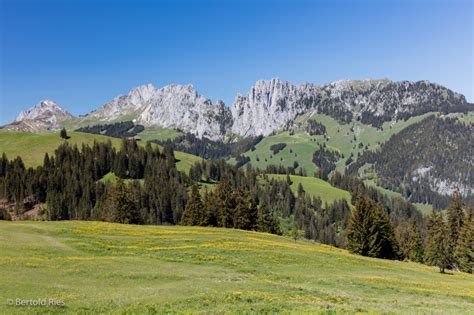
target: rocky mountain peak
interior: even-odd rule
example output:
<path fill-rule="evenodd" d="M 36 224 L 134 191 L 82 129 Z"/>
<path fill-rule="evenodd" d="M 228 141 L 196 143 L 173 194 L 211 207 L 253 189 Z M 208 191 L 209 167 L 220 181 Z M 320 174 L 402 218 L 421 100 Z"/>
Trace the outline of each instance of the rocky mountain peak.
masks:
<path fill-rule="evenodd" d="M 20 113 L 12 123 L 3 127 L 8 130 L 32 132 L 48 130 L 58 130 L 60 122 L 73 118 L 73 116 L 52 100 L 43 100 L 34 106 Z"/>
<path fill-rule="evenodd" d="M 24 111 L 20 112 L 20 114 L 16 117 L 15 122 L 19 122 L 25 120 L 39 120 L 50 121 L 57 120 L 58 117 L 71 117 L 73 116 L 66 111 L 60 106 L 52 100 L 43 100 L 34 106 Z"/>
<path fill-rule="evenodd" d="M 318 87 L 308 83 L 296 85 L 275 78 L 270 80 L 259 80 L 251 88 L 249 93 L 245 96 L 237 95 L 232 110 L 234 122 L 232 132 L 245 136 L 260 135 L 268 135 L 275 130 L 286 127 L 299 115 L 314 112 L 331 116 L 336 119 L 347 123 L 354 119 L 358 119 L 365 123 L 380 127 L 384 121 L 403 119 L 433 111 L 441 111 L 445 112 L 465 110 L 468 104 L 463 96 L 437 84 L 426 81 L 411 82 L 407 81 L 394 82 L 386 79 L 378 80 L 341 80 L 322 85 Z"/>

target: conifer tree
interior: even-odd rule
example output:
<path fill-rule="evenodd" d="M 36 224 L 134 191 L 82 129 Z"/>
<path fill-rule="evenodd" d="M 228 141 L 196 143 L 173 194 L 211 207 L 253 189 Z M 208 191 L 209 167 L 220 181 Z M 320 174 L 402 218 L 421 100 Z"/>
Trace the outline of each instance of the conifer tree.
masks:
<path fill-rule="evenodd" d="M 449 241 L 448 243 L 451 263 L 453 264 L 453 268 L 457 266 L 457 262 L 453 254 L 456 248 L 458 241 L 460 231 L 463 224 L 463 218 L 464 214 L 463 209 L 463 205 L 460 193 L 456 190 L 453 194 L 451 202 L 447 210 L 447 225 Z"/>
<path fill-rule="evenodd" d="M 120 150 L 116 156 L 114 168 L 114 172 L 116 176 L 123 179 L 128 177 L 128 159 L 126 154 L 123 149 L 121 150 Z"/>
<path fill-rule="evenodd" d="M 408 230 L 408 238 L 406 244 L 406 250 L 405 254 L 408 259 L 412 261 L 422 263 L 423 259 L 424 251 L 423 242 L 417 222 L 415 219 L 413 219 Z"/>
<path fill-rule="evenodd" d="M 349 222 L 347 234 L 347 248 L 350 252 L 366 256 L 368 255 L 370 248 L 370 232 L 372 228 L 371 213 L 373 206 L 372 202 L 369 198 L 365 196 L 359 195 L 356 200 L 355 207 L 352 212 Z"/>
<path fill-rule="evenodd" d="M 396 258 L 398 255 L 398 247 L 395 238 L 394 232 L 390 220 L 381 205 L 375 205 L 369 197 L 365 196 L 359 195 L 356 200 L 355 208 L 352 212 L 349 222 L 347 233 L 347 246 L 348 250 L 354 253 L 366 256 L 384 258 Z"/>
<path fill-rule="evenodd" d="M 61 139 L 65 140 L 69 138 L 67 134 L 67 132 L 65 128 L 62 128 L 60 132 L 60 135 Z"/>
<path fill-rule="evenodd" d="M 112 200 L 112 204 L 113 208 L 112 210 L 113 218 L 114 222 L 129 224 L 137 224 L 141 222 L 140 214 L 136 204 L 128 190 L 127 187 L 122 179 L 118 179 L 114 189 Z"/>
<path fill-rule="evenodd" d="M 299 183 L 297 189 L 297 195 L 299 198 L 303 196 L 305 192 L 305 191 L 301 183 Z"/>
<path fill-rule="evenodd" d="M 218 216 L 219 212 L 217 203 L 217 199 L 213 193 L 210 193 L 205 187 L 205 190 L 204 195 L 202 200 L 203 206 L 203 220 L 202 225 L 205 226 L 218 226 Z"/>
<path fill-rule="evenodd" d="M 446 225 L 441 215 L 434 211 L 433 211 L 428 221 L 427 226 L 427 235 L 425 255 L 425 260 L 428 264 L 436 266 L 440 268 L 440 273 L 444 273 L 446 268 L 448 268 L 451 262 L 450 260 L 449 245 L 449 239 L 447 236 L 447 230 Z"/>
<path fill-rule="evenodd" d="M 190 195 L 181 219 L 181 224 L 186 225 L 205 225 L 204 221 L 204 210 L 200 195 L 199 188 L 197 184 L 193 184 Z"/>
<path fill-rule="evenodd" d="M 390 219 L 380 203 L 373 207 L 371 215 L 372 219 L 369 238 L 370 242 L 370 248 L 367 256 L 390 259 L 398 258 L 398 245 L 396 241 L 394 231 Z"/>
<path fill-rule="evenodd" d="M 256 222 L 257 216 L 257 210 L 251 199 L 247 190 L 243 187 L 239 187 L 235 195 L 234 225 L 235 228 L 249 230 L 254 228 Z"/>
<path fill-rule="evenodd" d="M 281 233 L 277 219 L 275 218 L 270 210 L 267 205 L 265 201 L 262 201 L 258 207 L 258 211 L 257 226 L 258 230 L 264 232 L 276 234 L 280 234 Z"/>
<path fill-rule="evenodd" d="M 218 216 L 218 226 L 222 227 L 226 227 L 230 228 L 234 226 L 234 216 L 235 202 L 235 198 L 229 177 L 226 175 L 224 175 L 219 183 L 216 188 L 214 196 L 216 200 L 215 199 L 215 204 L 218 208 L 219 213 Z"/>
<path fill-rule="evenodd" d="M 464 272 L 473 273 L 474 269 L 474 215 L 470 212 L 466 214 L 462 227 L 460 231 L 458 240 L 455 252 L 455 257 L 458 263 L 459 270 Z"/>

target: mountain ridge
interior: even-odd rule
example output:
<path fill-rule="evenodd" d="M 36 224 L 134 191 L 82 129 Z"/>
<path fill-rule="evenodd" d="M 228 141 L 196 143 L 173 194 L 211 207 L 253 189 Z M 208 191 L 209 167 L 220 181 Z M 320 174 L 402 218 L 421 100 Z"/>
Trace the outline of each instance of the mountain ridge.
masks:
<path fill-rule="evenodd" d="M 379 127 L 385 121 L 405 119 L 431 111 L 454 112 L 474 109 L 464 96 L 438 84 L 427 81 L 391 81 L 386 79 L 378 80 L 340 80 L 317 86 L 310 83 L 295 84 L 276 78 L 268 80 L 257 80 L 246 95 L 237 94 L 232 105 L 227 107 L 221 99 L 214 103 L 208 98 L 198 93 L 192 84 L 183 85 L 171 84 L 158 89 L 152 84 L 141 85 L 131 89 L 127 95 L 116 96 L 112 101 L 83 116 L 82 120 L 109 122 L 125 117 L 130 117 L 134 122 L 149 126 L 177 129 L 192 133 L 200 138 L 205 137 L 214 140 L 223 140 L 233 135 L 244 136 L 266 136 L 277 130 L 291 125 L 295 118 L 306 113 L 313 112 L 325 114 L 343 122 L 349 122 L 356 119 L 364 123 Z M 31 119 L 22 114 L 11 124 L 3 128 L 17 130 L 14 126 L 27 120 L 37 120 L 40 116 L 42 123 L 37 127 L 56 130 L 60 121 L 76 118 L 65 111 L 47 110 Z M 43 101 L 26 112 L 39 112 L 38 105 L 48 101 Z"/>

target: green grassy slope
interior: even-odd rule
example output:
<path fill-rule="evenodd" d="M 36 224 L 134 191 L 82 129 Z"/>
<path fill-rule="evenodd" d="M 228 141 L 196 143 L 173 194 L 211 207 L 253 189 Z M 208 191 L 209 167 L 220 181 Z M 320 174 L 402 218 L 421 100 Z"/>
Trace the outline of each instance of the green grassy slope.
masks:
<path fill-rule="evenodd" d="M 413 263 L 373 259 L 352 255 L 343 250 L 302 240 L 296 243 L 287 238 L 256 232 L 214 228 L 123 225 L 93 222 L 12 222 L 0 221 L 0 314 L 43 312 L 60 313 L 160 313 L 171 312 L 246 313 L 294 312 L 299 313 L 340 312 L 468 314 L 474 307 L 474 276 L 465 274 L 441 275 L 435 268 Z M 15 298 L 26 299 L 49 298 L 65 301 L 66 307 L 8 307 L 4 301 Z"/>
<path fill-rule="evenodd" d="M 143 141 L 154 140 L 164 140 L 173 139 L 182 134 L 180 132 L 173 129 L 168 129 L 157 127 L 146 127 L 144 131 L 143 131 L 138 134 Z"/>
<path fill-rule="evenodd" d="M 39 134 L 16 132 L 0 131 L 0 154 L 5 152 L 10 160 L 20 155 L 26 166 L 35 167 L 42 164 L 46 152 L 53 154 L 55 149 L 65 140 L 60 140 L 59 133 L 45 133 Z M 105 142 L 110 140 L 116 148 L 120 147 L 121 140 L 116 138 L 79 132 L 68 132 L 70 139 L 66 140 L 71 144 L 76 144 L 80 146 L 83 143 L 92 145 L 94 141 Z M 175 152 L 175 156 L 178 161 L 177 166 L 178 170 L 183 171 L 187 173 L 194 162 L 202 160 L 201 158 L 184 152 Z M 144 145 L 144 140 L 139 144 Z"/>
<path fill-rule="evenodd" d="M 327 182 L 315 177 L 306 177 L 290 175 L 290 178 L 292 182 L 291 188 L 294 193 L 296 193 L 299 184 L 301 183 L 306 193 L 311 196 L 315 196 L 320 197 L 323 203 L 325 202 L 332 203 L 337 200 L 346 199 L 349 205 L 351 202 L 351 197 L 350 193 L 346 191 L 332 186 Z M 276 174 L 268 174 L 269 178 L 276 178 L 282 180 L 286 180 L 286 175 Z"/>
<path fill-rule="evenodd" d="M 252 165 L 264 169 L 268 164 L 282 165 L 286 167 L 293 166 L 294 161 L 298 161 L 301 167 L 305 168 L 310 176 L 315 173 L 316 167 L 312 161 L 313 154 L 320 144 L 325 143 L 327 147 L 344 155 L 337 163 L 337 170 L 344 170 L 345 162 L 351 153 L 356 157 L 358 153 L 363 151 L 363 148 L 367 145 L 369 149 L 374 150 L 379 147 L 379 142 L 382 143 L 386 141 L 394 134 L 412 124 L 420 121 L 431 114 L 427 114 L 411 118 L 406 121 L 400 121 L 393 123 L 389 122 L 383 123 L 383 131 L 356 121 L 349 124 L 342 124 L 329 116 L 317 114 L 310 116 L 302 116 L 298 118 L 297 123 L 302 126 L 296 129 L 295 134 L 291 135 L 287 132 L 282 132 L 275 135 L 264 138 L 260 143 L 256 145 L 256 150 L 247 152 L 243 155 L 250 157 Z M 305 132 L 305 127 L 307 119 L 312 119 L 325 125 L 329 140 L 325 141 L 323 135 L 315 136 L 310 136 Z M 270 145 L 286 142 L 287 146 L 283 150 L 274 155 L 270 149 Z M 360 143 L 362 143 L 362 148 L 358 148 Z"/>

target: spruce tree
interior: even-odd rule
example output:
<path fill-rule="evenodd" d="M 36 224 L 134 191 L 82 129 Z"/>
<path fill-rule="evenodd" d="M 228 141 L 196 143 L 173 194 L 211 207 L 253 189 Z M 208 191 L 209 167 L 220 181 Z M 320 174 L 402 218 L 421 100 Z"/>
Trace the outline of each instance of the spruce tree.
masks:
<path fill-rule="evenodd" d="M 193 184 L 189 198 L 184 211 L 183 215 L 181 219 L 181 224 L 186 225 L 205 225 L 204 218 L 204 210 L 200 195 L 199 188 L 197 184 Z"/>
<path fill-rule="evenodd" d="M 390 259 L 394 259 L 398 257 L 398 245 L 396 241 L 394 231 L 390 220 L 382 205 L 379 203 L 372 208 L 371 216 L 372 218 L 369 240 L 370 240 L 370 248 L 367 256 L 374 257 Z"/>
<path fill-rule="evenodd" d="M 433 211 L 428 221 L 427 226 L 427 235 L 425 255 L 425 260 L 428 264 L 436 266 L 440 268 L 440 273 L 444 273 L 446 268 L 448 268 L 451 262 L 450 260 L 449 243 L 449 237 L 447 237 L 447 230 L 446 225 L 441 215 L 434 211 Z"/>
<path fill-rule="evenodd" d="M 281 234 L 279 226 L 278 221 L 273 215 L 266 203 L 265 201 L 262 201 L 258 207 L 258 211 L 257 226 L 258 230 L 264 232 L 276 234 Z"/>
<path fill-rule="evenodd" d="M 60 132 L 60 135 L 61 139 L 65 140 L 69 138 L 68 137 L 67 132 L 65 128 L 62 128 Z"/>
<path fill-rule="evenodd" d="M 206 187 L 202 201 L 203 205 L 203 218 L 202 225 L 205 226 L 218 226 L 218 217 L 219 211 L 217 203 L 217 199 L 214 194 L 209 192 Z"/>
<path fill-rule="evenodd" d="M 247 190 L 243 187 L 239 187 L 235 195 L 234 225 L 234 228 L 249 230 L 254 228 L 256 222 L 257 216 L 257 210 L 251 199 Z"/>
<path fill-rule="evenodd" d="M 458 241 L 460 231 L 463 224 L 463 218 L 464 214 L 463 209 L 463 205 L 460 193 L 456 190 L 453 194 L 451 202 L 447 210 L 447 225 L 449 241 L 448 243 L 451 262 L 455 268 L 457 266 L 457 262 L 453 254 L 456 248 Z"/>
<path fill-rule="evenodd" d="M 380 204 L 376 205 L 368 196 L 359 195 L 356 200 L 355 208 L 352 212 L 347 231 L 347 249 L 351 252 L 365 256 L 384 258 L 396 258 L 398 255 L 398 249 L 392 225 L 388 216 Z"/>
<path fill-rule="evenodd" d="M 415 219 L 413 219 L 408 230 L 408 238 L 406 244 L 405 254 L 408 259 L 412 261 L 422 263 L 423 259 L 424 251 L 423 242 L 417 222 Z"/>
<path fill-rule="evenodd" d="M 370 248 L 370 232 L 372 228 L 371 213 L 373 206 L 372 201 L 366 196 L 359 195 L 356 200 L 355 207 L 352 211 L 347 230 L 347 248 L 350 252 L 366 256 L 368 255 Z"/>
<path fill-rule="evenodd" d="M 127 187 L 122 179 L 118 179 L 114 189 L 112 200 L 112 207 L 113 221 L 115 222 L 129 224 L 137 224 L 141 223 L 141 219 L 140 215 L 139 210 L 133 198 L 129 192 Z"/>
<path fill-rule="evenodd" d="M 235 198 L 230 180 L 228 176 L 224 175 L 219 183 L 216 188 L 214 196 L 216 200 L 215 199 L 215 204 L 218 208 L 219 213 L 218 216 L 218 226 L 230 228 L 234 226 L 234 218 L 235 202 Z"/>
<path fill-rule="evenodd" d="M 457 245 L 455 251 L 455 257 L 458 263 L 459 270 L 464 272 L 473 273 L 474 269 L 474 216 L 471 212 L 467 213 L 460 231 L 458 240 Z"/>

